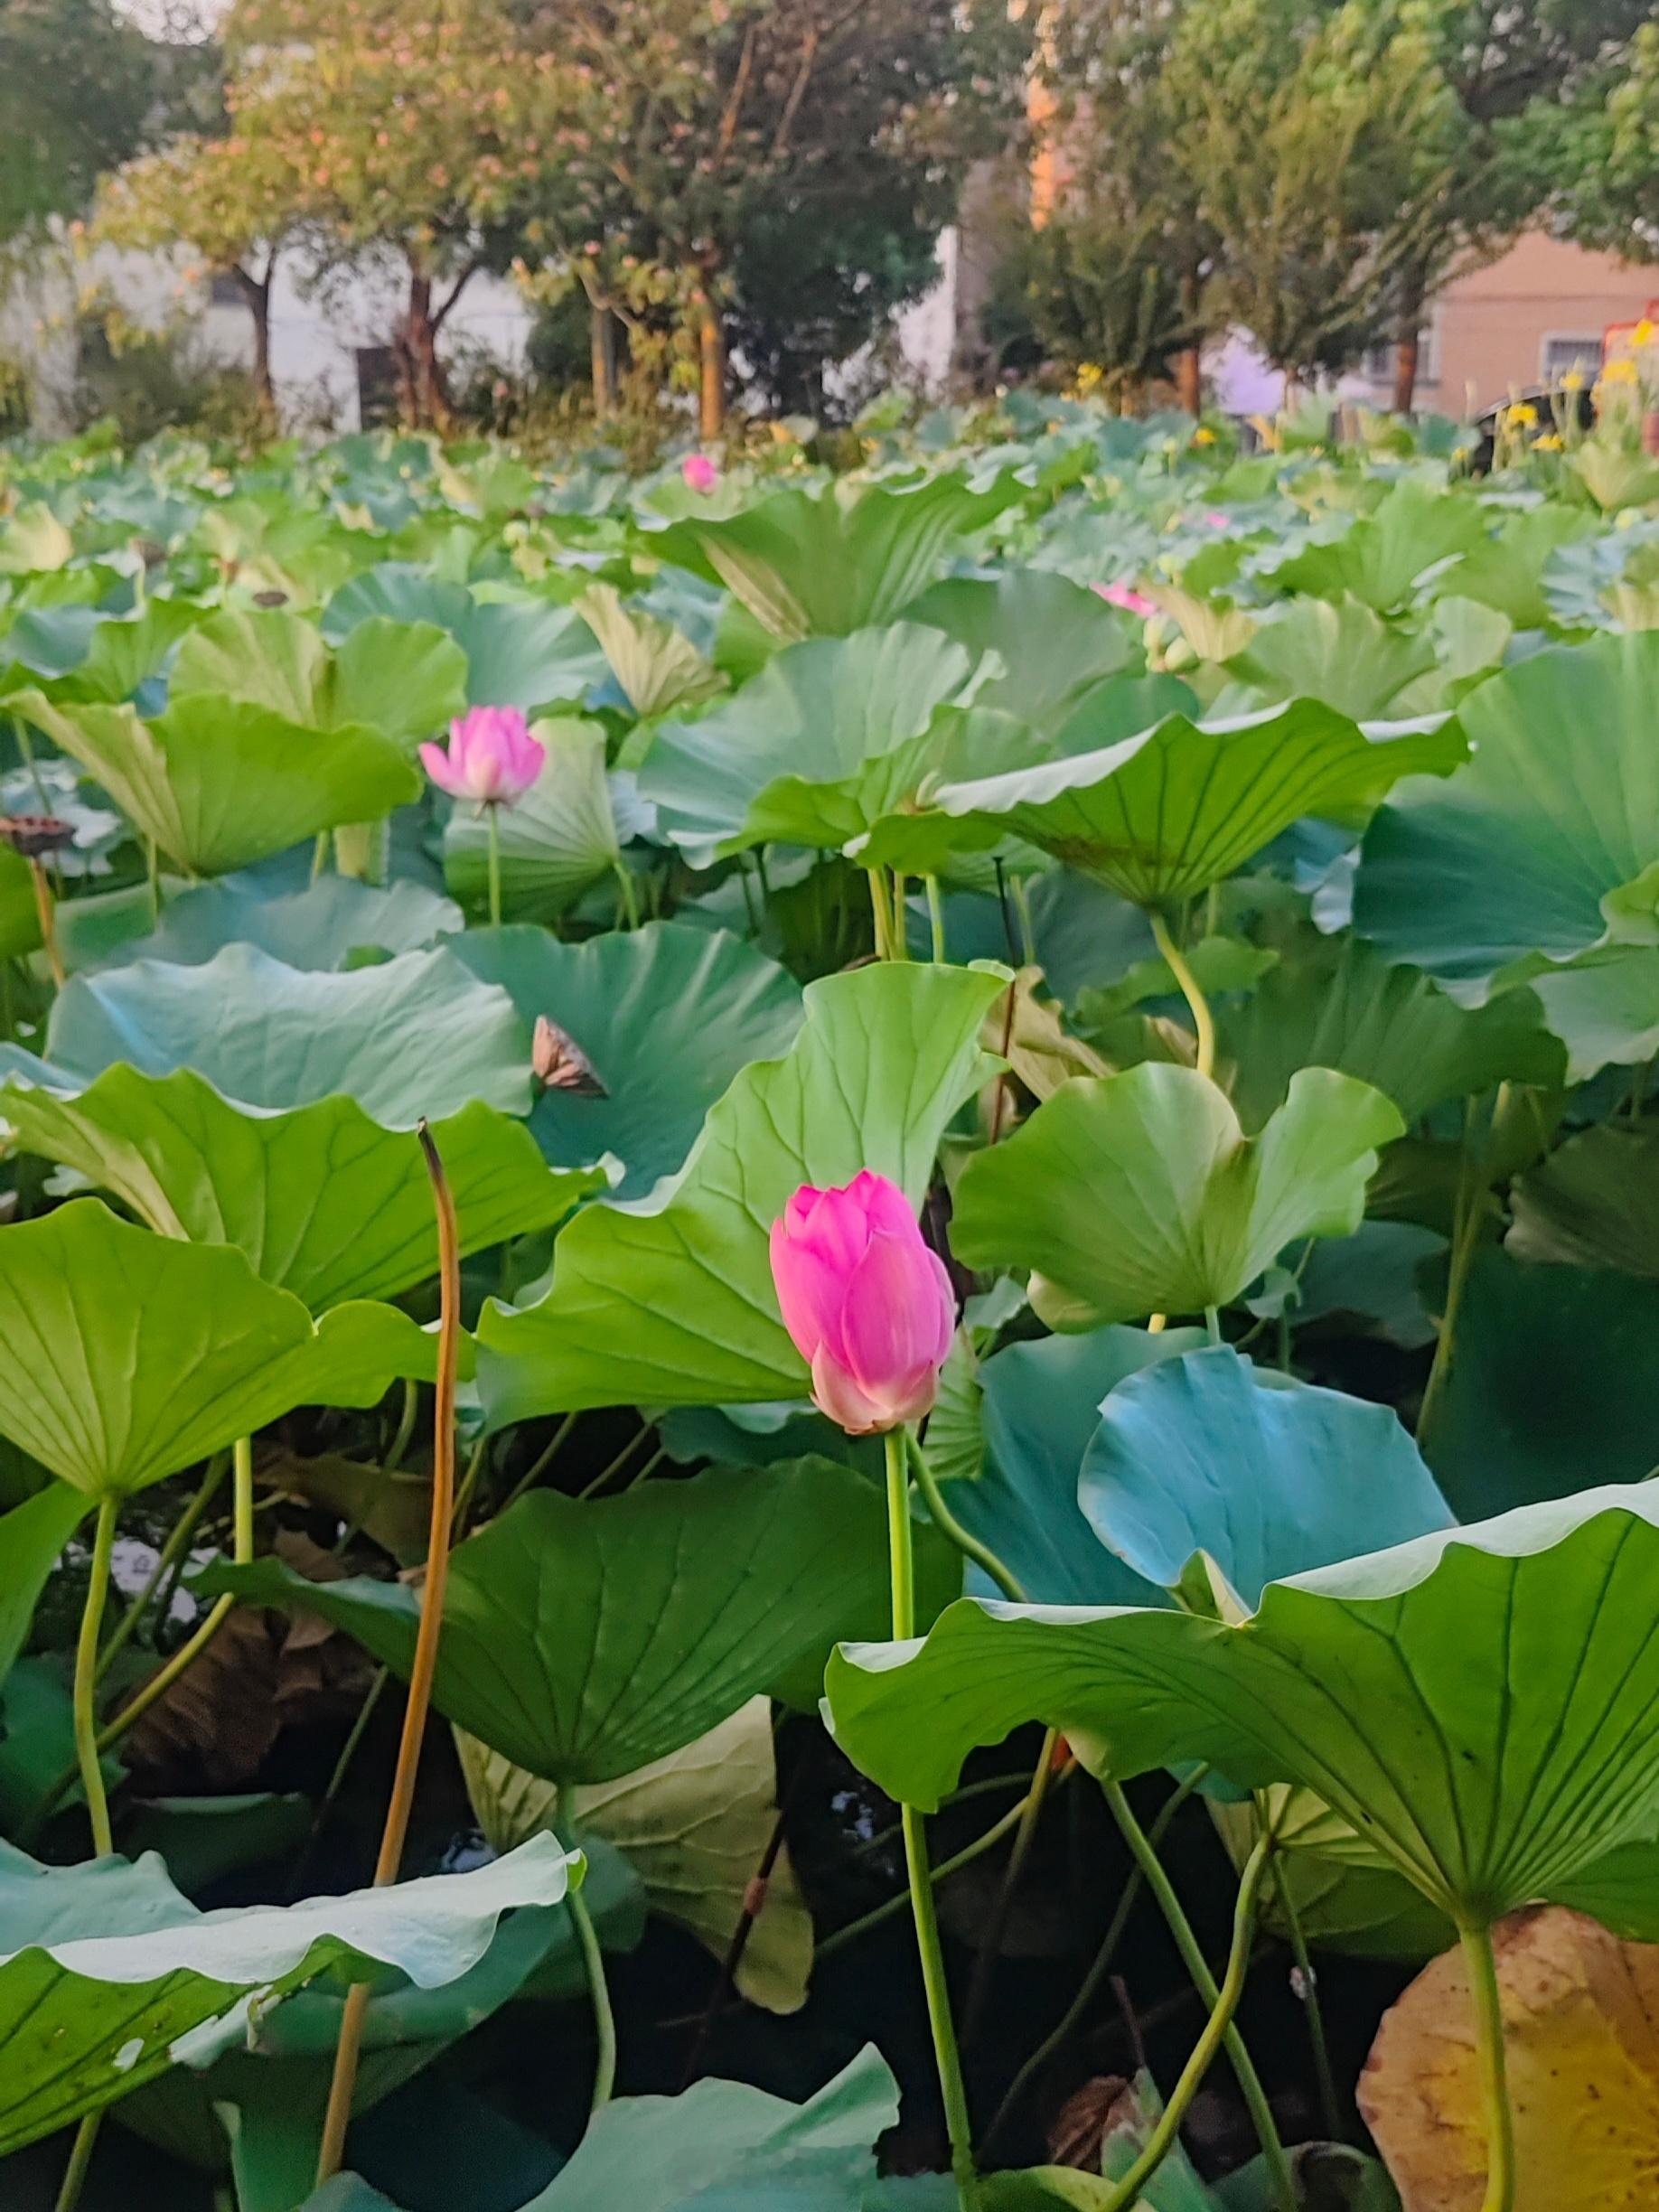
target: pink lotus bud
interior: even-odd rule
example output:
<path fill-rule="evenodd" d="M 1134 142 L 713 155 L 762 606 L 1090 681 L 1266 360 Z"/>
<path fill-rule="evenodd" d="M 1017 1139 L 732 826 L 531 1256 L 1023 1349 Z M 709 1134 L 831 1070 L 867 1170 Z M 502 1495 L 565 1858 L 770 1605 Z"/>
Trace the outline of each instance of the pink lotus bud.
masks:
<path fill-rule="evenodd" d="M 783 1322 L 798 1351 L 811 1368 L 813 1402 L 850 1435 L 884 1431 L 923 1418 L 934 1404 L 939 1371 L 951 1347 L 956 1323 L 954 1295 L 946 1268 L 926 1244 L 903 1192 L 881 1175 L 865 1169 L 845 1188 L 799 1187 L 770 1231 L 771 1265 Z"/>
<path fill-rule="evenodd" d="M 685 456 L 681 464 L 682 476 L 689 488 L 698 494 L 709 494 L 715 490 L 718 481 L 718 470 L 711 458 L 703 453 L 693 453 Z"/>
<path fill-rule="evenodd" d="M 476 707 L 451 724 L 447 748 L 430 742 L 419 746 L 420 758 L 431 780 L 448 794 L 483 805 L 513 804 L 536 782 L 547 757 L 544 745 L 530 733 L 522 712 L 513 708 Z"/>
<path fill-rule="evenodd" d="M 1214 509 L 1206 511 L 1204 519 L 1207 526 L 1213 530 L 1221 531 L 1228 530 L 1230 526 L 1230 518 L 1225 512 Z"/>
<path fill-rule="evenodd" d="M 1154 602 L 1123 583 L 1115 582 L 1109 584 L 1095 584 L 1091 587 L 1109 604 L 1143 618 L 1149 618 L 1158 611 Z"/>

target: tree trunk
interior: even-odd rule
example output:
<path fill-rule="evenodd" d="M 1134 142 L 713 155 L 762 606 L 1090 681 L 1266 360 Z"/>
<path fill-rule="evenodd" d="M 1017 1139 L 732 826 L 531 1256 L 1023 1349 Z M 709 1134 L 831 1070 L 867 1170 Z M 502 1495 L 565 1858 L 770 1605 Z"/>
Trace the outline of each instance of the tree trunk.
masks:
<path fill-rule="evenodd" d="M 409 428 L 434 428 L 445 436 L 453 425 L 442 366 L 436 351 L 437 326 L 433 311 L 433 289 L 430 276 L 412 270 L 405 310 L 392 342 L 398 370 L 402 409 Z"/>
<path fill-rule="evenodd" d="M 270 325 L 271 267 L 261 280 L 239 266 L 232 271 L 253 322 L 254 351 L 251 373 L 260 413 L 274 427 L 277 414 L 271 364 Z"/>
<path fill-rule="evenodd" d="M 1420 329 L 1425 307 L 1424 285 L 1414 274 L 1408 277 L 1397 331 L 1392 411 L 1401 417 L 1410 417 L 1414 412 L 1417 387 L 1420 368 Z"/>
<path fill-rule="evenodd" d="M 726 354 L 723 318 L 710 282 L 707 278 L 698 300 L 698 327 L 700 370 L 699 393 L 699 435 L 705 442 L 717 438 L 725 432 L 726 411 Z"/>
<path fill-rule="evenodd" d="M 1201 416 L 1203 406 L 1202 362 L 1200 349 L 1195 345 L 1181 349 L 1176 360 L 1176 380 L 1181 408 L 1195 419 Z"/>
<path fill-rule="evenodd" d="M 617 346 L 615 319 L 610 306 L 594 301 L 590 305 L 590 343 L 594 409 L 597 421 L 608 420 L 616 408 Z"/>

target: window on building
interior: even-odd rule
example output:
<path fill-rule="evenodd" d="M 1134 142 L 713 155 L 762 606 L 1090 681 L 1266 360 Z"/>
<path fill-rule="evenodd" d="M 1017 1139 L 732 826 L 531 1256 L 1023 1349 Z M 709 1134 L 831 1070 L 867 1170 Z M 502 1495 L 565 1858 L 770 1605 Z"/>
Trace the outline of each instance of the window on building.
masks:
<path fill-rule="evenodd" d="M 1392 386 L 1394 377 L 1397 350 L 1396 342 L 1392 340 L 1368 348 L 1362 363 L 1362 372 L 1367 380 L 1376 384 Z M 1432 385 L 1438 382 L 1439 374 L 1438 330 L 1432 323 L 1419 331 L 1419 385 Z"/>
<path fill-rule="evenodd" d="M 397 370 L 393 351 L 389 345 L 356 347 L 355 355 L 361 426 L 366 429 L 388 425 L 396 421 L 398 410 Z"/>
<path fill-rule="evenodd" d="M 1603 341 L 1598 333 L 1550 334 L 1544 340 L 1541 367 L 1542 380 L 1546 385 L 1555 385 L 1563 376 L 1574 371 L 1592 376 L 1600 370 Z"/>

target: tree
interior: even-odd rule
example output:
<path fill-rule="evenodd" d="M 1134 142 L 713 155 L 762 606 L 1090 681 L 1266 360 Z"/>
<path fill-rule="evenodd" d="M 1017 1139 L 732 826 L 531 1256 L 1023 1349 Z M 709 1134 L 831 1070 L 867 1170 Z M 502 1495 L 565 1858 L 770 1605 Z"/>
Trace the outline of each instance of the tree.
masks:
<path fill-rule="evenodd" d="M 305 187 L 273 145 L 190 133 L 128 164 L 106 181 L 99 198 L 93 235 L 139 250 L 161 250 L 188 243 L 212 268 L 233 277 L 249 311 L 254 331 L 253 381 L 263 411 L 275 417 L 270 337 L 271 290 L 277 260 L 305 202 Z"/>
<path fill-rule="evenodd" d="M 1627 66 L 1569 117 L 1558 141 L 1559 205 L 1575 238 L 1639 261 L 1659 260 L 1659 23 L 1648 23 L 1637 32 L 1629 48 Z"/>
<path fill-rule="evenodd" d="M 904 241 L 950 220 L 967 163 L 1017 126 L 1027 33 L 1000 0 L 595 0 L 576 10 L 555 3 L 540 17 L 539 140 L 558 179 L 560 204 L 541 218 L 539 239 L 548 257 L 570 260 L 598 240 L 608 256 L 672 270 L 696 328 L 702 432 L 717 434 L 726 404 L 728 310 L 780 239 Z M 842 295 L 886 255 L 867 244 L 850 278 L 831 254 L 819 259 L 820 300 Z"/>
<path fill-rule="evenodd" d="M 1360 0 L 1329 10 L 1310 0 L 1190 0 L 1171 40 L 1162 93 L 1176 121 L 1167 150 L 1223 244 L 1210 286 L 1226 317 L 1243 324 L 1289 383 L 1348 366 L 1373 339 L 1435 227 L 1456 172 L 1457 105 L 1439 70 L 1420 8 Z"/>
<path fill-rule="evenodd" d="M 78 216 L 89 202 L 100 173 L 127 157 L 139 143 L 157 90 L 156 52 L 138 31 L 116 14 L 106 0 L 0 0 L 0 244 L 52 216 Z"/>

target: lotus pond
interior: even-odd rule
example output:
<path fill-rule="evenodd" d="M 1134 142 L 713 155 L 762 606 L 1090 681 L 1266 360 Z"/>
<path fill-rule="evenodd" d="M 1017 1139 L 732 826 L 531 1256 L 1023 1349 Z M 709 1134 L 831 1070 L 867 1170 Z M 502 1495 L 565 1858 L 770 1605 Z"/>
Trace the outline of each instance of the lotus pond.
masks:
<path fill-rule="evenodd" d="M 1659 470 L 1613 438 L 1471 477 L 1450 425 L 1337 452 L 1306 429 L 1245 458 L 1225 434 L 1017 396 L 993 415 L 937 414 L 824 460 L 787 437 L 711 473 L 370 436 L 234 465 L 203 446 L 16 448 L 0 457 L 0 2188 L 5 2206 L 254 2212 L 1542 2212 L 1653 2205 L 1659 2119 Z"/>

